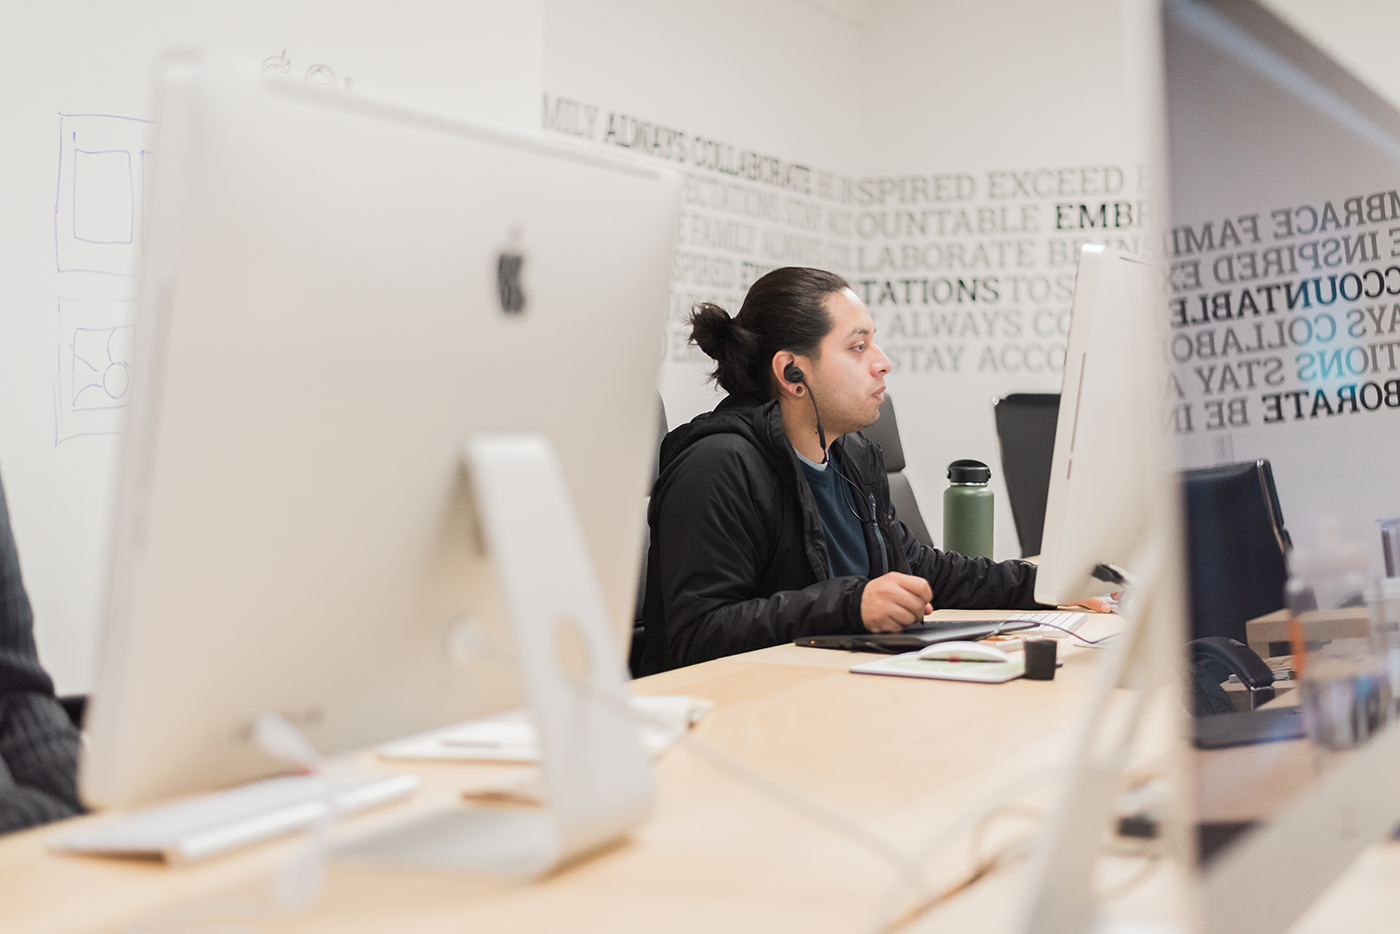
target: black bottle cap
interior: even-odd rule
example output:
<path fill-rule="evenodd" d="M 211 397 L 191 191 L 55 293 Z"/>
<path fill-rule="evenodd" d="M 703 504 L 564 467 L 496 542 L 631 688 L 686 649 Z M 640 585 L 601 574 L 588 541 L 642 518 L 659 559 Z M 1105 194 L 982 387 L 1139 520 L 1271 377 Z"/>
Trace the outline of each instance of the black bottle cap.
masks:
<path fill-rule="evenodd" d="M 977 460 L 961 459 L 948 464 L 947 478 L 953 483 L 985 483 L 989 482 L 991 474 L 987 465 Z"/>

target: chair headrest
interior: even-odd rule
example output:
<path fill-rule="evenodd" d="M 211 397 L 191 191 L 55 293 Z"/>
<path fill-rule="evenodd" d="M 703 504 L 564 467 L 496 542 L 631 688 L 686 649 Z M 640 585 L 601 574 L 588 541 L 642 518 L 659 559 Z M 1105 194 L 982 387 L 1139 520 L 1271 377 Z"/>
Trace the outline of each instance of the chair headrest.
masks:
<path fill-rule="evenodd" d="M 874 424 L 864 429 L 863 434 L 871 441 L 879 444 L 882 449 L 887 472 L 895 472 L 902 471 L 906 465 L 891 395 L 887 392 L 880 406 L 880 417 Z"/>

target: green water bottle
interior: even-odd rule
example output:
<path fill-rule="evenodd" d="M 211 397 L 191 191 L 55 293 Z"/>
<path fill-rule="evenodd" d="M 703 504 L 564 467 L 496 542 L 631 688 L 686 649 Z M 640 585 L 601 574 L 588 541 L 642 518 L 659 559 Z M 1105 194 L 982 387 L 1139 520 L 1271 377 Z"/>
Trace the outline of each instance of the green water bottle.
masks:
<path fill-rule="evenodd" d="M 961 458 L 949 464 L 947 474 L 950 484 L 944 493 L 943 512 L 943 549 L 970 557 L 993 557 L 993 491 L 989 488 L 990 470 L 983 462 Z"/>

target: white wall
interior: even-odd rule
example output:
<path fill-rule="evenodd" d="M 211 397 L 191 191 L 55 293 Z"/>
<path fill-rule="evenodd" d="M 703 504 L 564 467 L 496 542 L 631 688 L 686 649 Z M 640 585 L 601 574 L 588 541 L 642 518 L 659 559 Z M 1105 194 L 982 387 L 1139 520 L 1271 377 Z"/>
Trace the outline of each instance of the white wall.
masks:
<path fill-rule="evenodd" d="M 976 368 L 985 353 L 1014 362 L 1029 343 L 1051 348 L 1058 335 L 1035 333 L 1036 324 L 1062 323 L 1072 234 L 1053 231 L 1054 204 L 1137 199 L 1143 147 L 1128 128 L 1136 105 L 1122 88 L 1123 48 L 1116 0 L 1064 0 L 1055 4 L 962 0 L 538 0 L 534 2 L 215 4 L 146 0 L 115 6 L 69 1 L 10 9 L 0 44 L 0 75 L 9 91 L 0 101 L 6 142 L 0 151 L 0 395 L 0 458 L 46 662 L 64 690 L 83 690 L 89 682 L 113 455 L 121 410 L 63 409 L 62 379 L 71 392 L 73 333 L 121 327 L 129 278 L 58 270 L 55 222 L 62 114 L 146 117 L 151 61 L 170 45 L 211 45 L 257 61 L 286 52 L 293 73 L 319 62 L 369 88 L 535 126 L 591 146 L 641 142 L 654 147 L 644 159 L 691 152 L 698 137 L 705 152 L 730 159 L 745 151 L 773 158 L 788 184 L 740 177 L 671 158 L 691 179 L 661 384 L 672 425 L 710 407 L 715 399 L 679 321 L 694 299 L 712 299 L 736 309 L 749 282 L 770 265 L 811 261 L 872 282 L 881 340 L 904 364 L 890 380 L 901 415 L 913 483 L 935 536 L 939 536 L 944 465 L 955 457 L 978 457 L 1000 474 L 990 415 L 991 396 L 1017 390 L 1055 390 L 1056 372 Z M 1269 4 L 1393 101 L 1400 101 L 1400 75 L 1389 66 L 1388 38 L 1400 30 L 1400 10 L 1387 3 L 1269 0 Z M 1003 241 L 1026 241 L 998 258 L 996 269 L 918 269 L 918 276 L 996 275 L 1000 300 L 927 309 L 878 300 L 884 279 L 912 278 L 906 270 L 860 269 L 885 247 L 961 245 L 964 254 Z M 859 203 L 860 181 L 954 176 L 954 199 L 931 208 L 1002 209 L 1024 229 L 971 234 L 860 236 L 875 214 L 913 205 Z M 989 172 L 1077 168 L 1121 170 L 1123 184 L 1103 197 L 1099 192 L 992 198 Z M 976 311 L 954 341 L 916 334 L 913 319 L 929 310 Z M 1017 553 L 1004 494 L 996 524 L 999 557 Z M 926 361 L 961 343 L 957 373 L 912 364 Z M 1134 247 L 1137 223 L 1113 234 L 1119 245 Z M 972 193 L 958 199 L 956 176 L 972 179 Z M 997 313 L 998 334 L 988 337 L 984 313 Z"/>
<path fill-rule="evenodd" d="M 859 231 L 893 230 L 857 237 L 867 262 L 858 277 L 869 285 L 880 341 L 900 366 L 888 380 L 898 408 L 909 474 L 933 536 L 941 538 L 941 499 L 948 462 L 969 456 L 991 465 L 997 497 L 995 552 L 1000 559 L 1021 554 L 1004 489 L 992 417 L 991 399 L 1015 391 L 1058 392 L 1078 242 L 1106 242 L 1136 252 L 1144 247 L 1145 143 L 1132 137 L 1133 113 L 1148 106 L 1124 90 L 1124 34 L 1117 0 L 1080 0 L 1043 5 L 1003 0 L 922 3 L 917 0 L 878 0 L 864 42 L 863 137 L 866 141 L 863 175 L 892 180 L 954 176 L 964 180 L 949 200 L 889 197 L 858 206 Z M 899 283 L 911 279 L 980 281 L 977 298 L 950 289 L 951 299 L 924 301 L 921 284 L 907 293 Z M 1079 204 L 1089 205 L 1094 218 L 1104 203 L 1130 205 L 1122 227 L 1081 230 Z M 932 210 L 926 234 L 897 223 L 901 216 Z M 1065 231 L 1056 231 L 1056 204 L 1063 207 Z M 939 220 L 957 233 L 937 234 Z"/>
<path fill-rule="evenodd" d="M 753 3 L 740 0 L 592 0 L 586 3 L 551 0 L 545 6 L 544 51 L 545 124 L 554 132 L 589 145 L 625 148 L 665 161 L 686 175 L 687 184 L 661 388 L 672 427 L 712 407 L 720 396 L 703 378 L 708 359 L 687 344 L 684 322 L 694 301 L 715 301 L 736 314 L 748 285 L 769 268 L 788 264 L 822 265 L 845 273 L 849 268 L 849 238 L 844 231 L 852 181 L 860 166 L 859 99 L 862 27 L 849 15 L 794 0 Z M 776 160 L 786 178 L 764 180 L 720 170 L 715 164 L 730 165 L 746 151 Z M 655 126 L 663 141 L 653 149 L 635 147 L 637 120 Z"/>

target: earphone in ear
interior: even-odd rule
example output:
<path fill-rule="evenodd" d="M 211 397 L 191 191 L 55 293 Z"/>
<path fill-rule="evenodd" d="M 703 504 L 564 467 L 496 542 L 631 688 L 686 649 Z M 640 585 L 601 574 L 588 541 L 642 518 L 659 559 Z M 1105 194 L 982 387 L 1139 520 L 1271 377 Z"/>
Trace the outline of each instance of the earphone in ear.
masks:
<path fill-rule="evenodd" d="M 815 396 L 805 382 L 805 376 L 801 368 L 794 364 L 788 364 L 783 371 L 783 377 L 787 382 L 800 384 L 795 392 L 798 396 L 802 396 L 804 387 L 808 390 L 806 394 L 811 400 L 814 412 L 819 440 L 823 454 L 823 463 L 825 463 L 827 446 L 825 437 Z"/>

